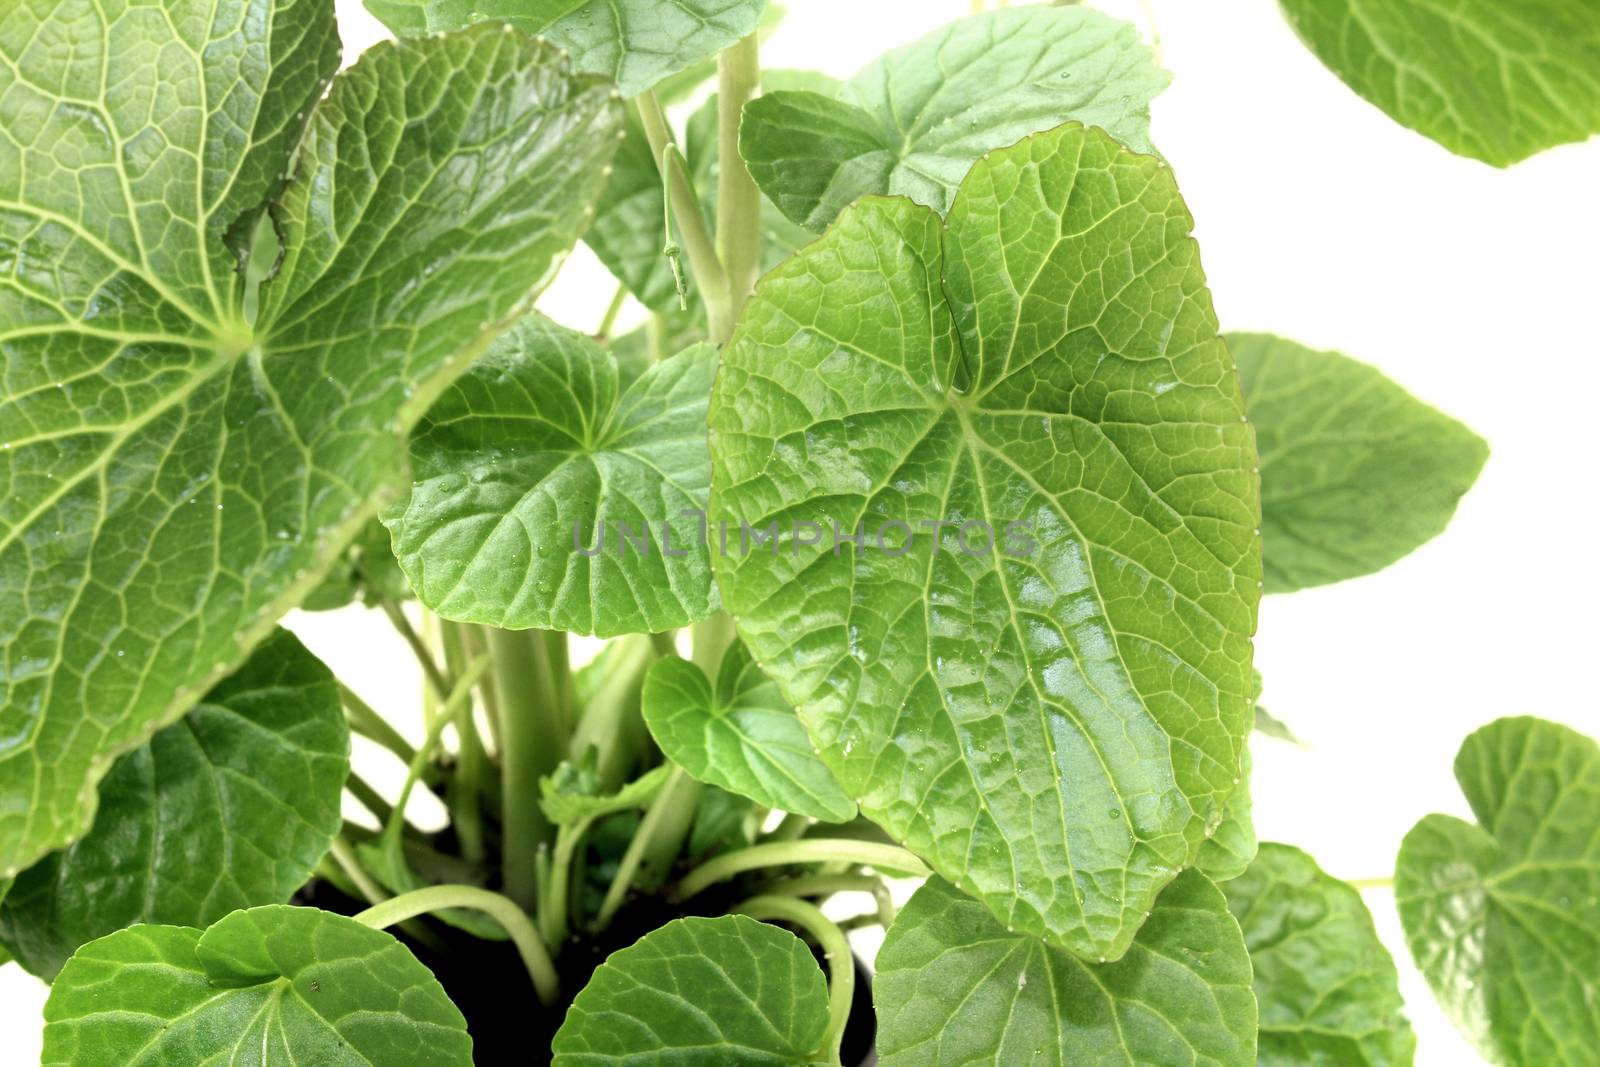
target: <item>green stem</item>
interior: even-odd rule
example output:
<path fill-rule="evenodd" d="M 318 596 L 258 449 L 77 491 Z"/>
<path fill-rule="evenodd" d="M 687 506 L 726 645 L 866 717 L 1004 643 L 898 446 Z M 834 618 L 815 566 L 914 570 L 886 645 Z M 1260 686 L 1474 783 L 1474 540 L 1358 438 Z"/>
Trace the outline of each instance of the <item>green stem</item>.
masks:
<path fill-rule="evenodd" d="M 377 790 L 352 770 L 347 776 L 345 788 L 357 801 L 373 815 L 379 825 L 387 825 L 393 814 L 393 807 L 381 795 Z"/>
<path fill-rule="evenodd" d="M 603 316 L 595 335 L 596 339 L 603 342 L 609 338 L 614 328 L 618 317 L 626 302 L 628 291 L 627 286 L 619 284 Z"/>
<path fill-rule="evenodd" d="M 502 716 L 502 879 L 507 895 L 525 910 L 535 907 L 538 890 L 537 856 L 540 846 L 548 843 L 551 828 L 539 804 L 539 779 L 554 770 L 567 749 L 567 737 L 562 727 L 558 692 L 546 636 L 540 631 L 510 631 L 491 627 L 486 633 L 495 671 L 495 684 Z"/>
<path fill-rule="evenodd" d="M 706 307 L 711 340 L 720 344 L 731 336 L 733 322 L 730 304 L 728 278 L 701 210 L 700 205 L 659 103 L 652 93 L 647 92 L 636 98 L 642 125 L 665 184 L 668 210 L 677 223 L 694 277 Z"/>
<path fill-rule="evenodd" d="M 352 731 L 371 740 L 392 752 L 403 762 L 409 763 L 415 753 L 413 746 L 380 714 L 341 681 L 338 686 L 342 702 Z"/>
<path fill-rule="evenodd" d="M 459 748 L 456 770 L 448 785 L 446 801 L 463 857 L 473 863 L 482 862 L 486 852 L 482 806 L 483 793 L 489 769 L 487 755 L 477 728 L 473 701 L 469 698 L 462 701 L 452 715 Z M 461 677 L 468 668 L 470 658 L 460 624 L 439 620 L 439 634 L 447 669 L 453 677 Z"/>
<path fill-rule="evenodd" d="M 492 672 L 481 681 L 479 689 L 489 730 L 489 740 L 496 755 L 502 751 L 502 729 L 503 715 L 494 673 Z M 468 624 L 452 623 L 459 635 L 462 647 L 469 660 L 490 654 L 486 633 L 487 627 Z"/>
<path fill-rule="evenodd" d="M 511 899 L 478 887 L 466 885 L 439 885 L 411 891 L 376 905 L 356 915 L 356 921 L 380 930 L 423 914 L 454 908 L 468 908 L 486 913 L 504 928 L 518 950 L 531 978 L 540 1002 L 547 1007 L 555 1004 L 559 991 L 559 980 L 550 954 L 527 915 Z"/>
<path fill-rule="evenodd" d="M 629 729 L 630 721 L 638 717 L 640 692 L 644 675 L 657 656 L 652 641 L 641 635 L 624 636 L 613 667 L 609 670 L 593 695 L 568 744 L 568 757 L 580 761 L 591 748 L 596 751 L 596 769 L 603 789 L 610 790 L 620 785 L 637 753 L 630 742 L 636 734 Z"/>
<path fill-rule="evenodd" d="M 415 753 L 408 768 L 408 773 L 383 832 L 383 846 L 398 851 L 404 822 L 404 815 L 410 796 L 439 743 L 444 728 L 462 704 L 470 704 L 471 689 L 489 668 L 489 660 L 485 657 L 477 660 L 465 671 L 427 726 L 427 733 L 423 744 Z"/>
<path fill-rule="evenodd" d="M 451 690 L 451 686 L 436 661 L 431 651 L 406 618 L 400 605 L 393 600 L 385 598 L 382 602 L 382 607 L 392 624 L 411 648 L 424 674 L 426 680 L 439 700 L 445 699 Z"/>
<path fill-rule="evenodd" d="M 336 837 L 330 846 L 330 854 L 349 880 L 369 903 L 375 905 L 388 899 L 388 893 L 372 879 L 358 859 L 352 846 L 341 837 Z"/>
<path fill-rule="evenodd" d="M 561 827 L 558 832 L 550 869 L 545 880 L 546 891 L 540 894 L 538 905 L 538 923 L 545 942 L 558 952 L 568 935 L 570 927 L 569 904 L 573 857 L 590 824 L 590 820 L 581 820 Z"/>
<path fill-rule="evenodd" d="M 736 638 L 732 616 L 724 612 L 720 612 L 692 626 L 692 661 L 704 671 L 710 679 L 715 679 L 723 656 Z"/>
<path fill-rule="evenodd" d="M 801 837 L 812 821 L 809 817 L 795 813 L 787 813 L 777 826 L 764 837 L 769 841 L 778 841 L 793 840 Z"/>
<path fill-rule="evenodd" d="M 763 895 L 751 898 L 731 909 L 759 920 L 776 919 L 797 926 L 811 935 L 823 950 L 829 973 L 829 1025 L 821 1045 L 834 1065 L 840 1064 L 841 1042 L 854 997 L 855 975 L 854 957 L 844 933 L 836 924 L 827 919 L 815 905 L 791 897 Z"/>
<path fill-rule="evenodd" d="M 895 907 L 889 890 L 882 878 L 864 874 L 823 874 L 819 873 L 777 880 L 763 887 L 763 895 L 814 896 L 827 896 L 841 892 L 866 892 L 873 896 L 880 923 L 886 928 L 894 921 Z"/>
<path fill-rule="evenodd" d="M 717 213 L 717 246 L 727 274 L 729 289 L 729 315 L 736 321 L 759 276 L 761 248 L 760 192 L 743 161 L 740 149 L 740 125 L 745 104 L 759 94 L 760 73 L 758 38 L 752 34 L 723 51 L 718 58 L 719 81 L 718 104 L 719 171 Z"/>
<path fill-rule="evenodd" d="M 712 885 L 744 872 L 767 867 L 834 862 L 874 867 L 881 870 L 917 877 L 926 877 L 931 873 L 921 860 L 905 849 L 881 843 L 848 839 L 813 838 L 801 840 L 764 843 L 718 855 L 693 870 L 679 882 L 679 893 L 684 898 L 692 897 Z"/>
<path fill-rule="evenodd" d="M 650 845 L 663 821 L 674 804 L 673 797 L 680 784 L 686 781 L 693 782 L 681 768 L 675 768 L 651 803 L 621 860 L 596 917 L 594 929 L 597 933 L 606 927 L 619 909 L 633 885 Z"/>

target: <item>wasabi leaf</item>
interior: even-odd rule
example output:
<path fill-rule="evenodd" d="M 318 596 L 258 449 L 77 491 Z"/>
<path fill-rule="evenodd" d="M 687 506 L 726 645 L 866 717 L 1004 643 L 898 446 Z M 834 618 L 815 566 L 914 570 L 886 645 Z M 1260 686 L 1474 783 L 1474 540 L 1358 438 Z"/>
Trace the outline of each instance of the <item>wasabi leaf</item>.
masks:
<path fill-rule="evenodd" d="M 827 993 L 822 973 L 804 943 L 787 931 L 737 914 L 712 918 L 689 917 L 670 922 L 609 957 L 574 1000 L 553 1042 L 553 1067 L 615 1067 L 622 1064 L 715 1063 L 722 1067 L 795 1067 L 824 1062 L 820 1049 L 828 1023 Z"/>
<path fill-rule="evenodd" d="M 203 1063 L 370 1067 L 472 1067 L 472 1045 L 464 1020 L 430 972 L 394 937 L 345 917 L 313 909 L 273 906 L 234 912 L 204 931 L 180 926 L 139 925 L 84 945 L 62 970 L 46 1004 L 42 1067 L 191 1067 Z"/>
<path fill-rule="evenodd" d="M 1221 892 L 1198 872 L 1187 872 L 1165 890 L 1122 961 L 1094 964 L 1001 926 L 985 908 L 937 878 L 921 887 L 897 916 L 878 955 L 873 989 L 881 1067 L 939 1064 L 1024 1064 L 1059 1067 L 1088 1063 L 1207 1065 L 1211 1067 L 1248 1067 L 1256 1063 L 1256 1009 L 1246 948 Z"/>
<path fill-rule="evenodd" d="M 856 807 L 812 749 L 811 743 L 796 715 L 740 642 L 734 641 L 723 657 L 714 686 L 697 664 L 672 656 L 654 663 L 645 680 L 642 712 L 649 730 L 665 755 L 696 779 L 748 797 L 766 807 L 806 815 L 827 822 L 846 822 L 855 817 Z"/>
<path fill-rule="evenodd" d="M 491 347 L 487 355 L 447 391 L 411 437 L 413 484 L 410 495 L 385 511 L 397 558 L 423 604 L 448 619 L 519 629 L 535 627 L 606 636 L 668 629 L 706 618 L 718 607 L 703 529 L 710 475 L 704 422 L 717 353 L 712 345 L 696 345 L 647 369 L 624 389 L 615 357 L 588 338 L 530 314 Z"/>
<path fill-rule="evenodd" d="M 1072 121 L 1098 126 L 1135 151 L 1153 152 L 1148 136 L 1149 103 L 1170 81 L 1131 25 L 1083 7 L 1028 5 L 965 17 L 875 60 L 832 95 L 794 90 L 769 93 L 746 105 L 740 148 L 758 185 L 790 220 L 812 231 L 822 231 L 848 203 L 868 194 L 901 194 L 944 213 L 969 167 L 987 152 L 1008 146 L 1029 134 Z"/>
<path fill-rule="evenodd" d="M 349 737 L 336 684 L 330 672 L 287 631 L 279 629 L 180 721 L 159 731 L 148 743 L 120 757 L 100 784 L 97 817 L 89 835 L 22 872 L 0 906 L 0 937 L 27 969 L 49 980 L 80 945 L 138 922 L 204 927 L 236 909 L 285 902 L 305 883 L 341 828 L 341 794 L 348 771 Z"/>
<path fill-rule="evenodd" d="M 403 435 L 445 385 L 523 308 L 579 234 L 617 140 L 620 108 L 603 82 L 572 76 L 554 49 L 498 27 L 372 49 L 327 87 L 339 58 L 331 0 L 190 0 L 111 6 L 86 0 L 21 0 L 0 21 L 0 245 L 12 267 L 0 289 L 0 649 L 0 874 L 11 874 L 89 830 L 97 782 L 115 759 L 180 717 L 270 632 L 276 619 L 313 590 L 404 467 Z M 285 249 L 276 274 L 249 293 L 237 259 L 272 198 L 271 217 Z"/>
<path fill-rule="evenodd" d="M 729 551 L 713 557 L 723 597 L 752 653 L 799 715 L 831 771 L 864 812 L 1011 926 L 1090 958 L 1121 956 L 1162 887 L 1195 858 L 1235 790 L 1252 712 L 1251 643 L 1259 585 L 1257 462 L 1230 360 L 1220 339 L 1183 203 L 1164 164 L 1121 148 L 1104 131 L 1072 126 L 1032 137 L 974 166 L 944 222 L 934 211 L 902 199 L 869 198 L 846 212 L 825 236 L 765 277 L 724 354 L 711 407 L 714 518 L 729 525 Z M 745 530 L 776 534 L 757 543 Z"/>
<path fill-rule="evenodd" d="M 1249 417 L 1256 430 L 1261 464 L 1265 583 L 1267 593 L 1285 592 L 1369 574 L 1391 564 L 1443 531 L 1489 456 L 1486 443 L 1463 424 L 1416 399 L 1375 368 L 1333 352 L 1314 351 L 1293 342 L 1262 334 L 1229 334 L 1227 340 L 1236 360 Z"/>
<path fill-rule="evenodd" d="M 1453 152 L 1504 168 L 1553 145 L 1584 140 L 1600 130 L 1600 4 L 1595 0 L 1450 0 L 1281 0 L 1287 19 L 1313 53 L 1352 89 L 1401 124 L 1423 134 Z"/>
<path fill-rule="evenodd" d="M 1600 744 L 1568 727 L 1529 717 L 1500 719 L 1468 736 L 1457 757 L 1454 772 L 1478 824 L 1439 814 L 1426 816 L 1403 839 L 1395 873 L 1396 902 L 1411 954 L 1451 1019 L 1491 1062 L 1506 1067 L 1575 1067 L 1592 1064 L 1600 1041 Z"/>

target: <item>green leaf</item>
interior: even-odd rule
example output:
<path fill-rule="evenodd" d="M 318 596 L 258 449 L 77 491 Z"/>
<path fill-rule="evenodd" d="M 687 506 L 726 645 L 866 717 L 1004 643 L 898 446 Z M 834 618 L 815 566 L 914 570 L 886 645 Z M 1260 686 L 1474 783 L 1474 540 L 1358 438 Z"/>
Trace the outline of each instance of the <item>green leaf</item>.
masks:
<path fill-rule="evenodd" d="M 1316 351 L 1267 334 L 1228 334 L 1227 341 L 1237 363 L 1249 417 L 1255 427 L 1261 466 L 1266 593 L 1287 592 L 1368 574 L 1384 568 L 1440 533 L 1450 520 L 1462 495 L 1472 486 L 1489 454 L 1485 442 L 1464 425 L 1418 400 L 1373 367 L 1333 352 Z"/>
<path fill-rule="evenodd" d="M 1252 707 L 1250 658 L 1259 576 L 1256 459 L 1228 355 L 1219 337 L 1185 208 L 1163 163 L 1122 149 L 1102 131 L 1071 126 L 1035 136 L 976 165 L 948 217 L 901 199 L 868 198 L 761 283 L 724 355 L 711 406 L 714 518 L 729 525 L 729 553 L 715 558 L 721 592 L 746 644 L 798 713 L 835 777 L 869 816 L 1010 925 L 1091 958 L 1120 956 L 1162 887 L 1194 859 L 1234 792 Z M 761 531 L 777 523 L 775 542 L 743 546 L 741 523 Z M 926 523 L 988 523 L 962 531 Z"/>
<path fill-rule="evenodd" d="M 1427 0 L 1281 0 L 1287 18 L 1306 45 L 1352 89 L 1401 124 L 1419 132 L 1453 152 L 1504 167 L 1555 145 L 1584 140 L 1600 130 L 1600 4 L 1595 0 L 1458 0 L 1444 5 Z"/>
<path fill-rule="evenodd" d="M 1491 1062 L 1508 1067 L 1592 1067 L 1600 1039 L 1600 744 L 1569 728 L 1533 717 L 1500 719 L 1467 737 L 1455 761 L 1455 775 L 1478 821 L 1476 825 L 1446 815 L 1428 815 L 1405 836 L 1394 876 L 1396 900 L 1409 949 L 1441 1004 L 1459 1028 Z"/>
<path fill-rule="evenodd" d="M 737 915 L 714 918 L 689 917 L 668 923 L 606 959 L 573 1002 L 553 1042 L 553 1067 L 614 1067 L 622 1064 L 715 1063 L 720 1067 L 780 1067 L 818 1063 L 828 1021 L 827 992 L 822 974 L 806 945 L 786 930 Z"/>
<path fill-rule="evenodd" d="M 424 605 L 448 619 L 519 629 L 534 627 L 605 636 L 670 629 L 705 618 L 718 608 L 705 538 L 700 535 L 710 486 L 705 421 L 717 350 L 700 344 L 652 366 L 624 390 L 615 357 L 588 338 L 532 314 L 517 324 L 434 405 L 411 439 L 412 492 L 383 515 L 393 535 L 396 556 Z"/>
<path fill-rule="evenodd" d="M 45 1006 L 43 1067 L 183 1067 L 222 1062 L 259 1064 L 472 1067 L 472 1044 L 463 1018 L 429 971 L 395 938 L 343 916 L 305 908 L 270 906 L 232 913 L 206 930 L 161 925 L 135 926 L 86 945 L 65 965 Z"/>
<path fill-rule="evenodd" d="M 148 743 L 120 757 L 100 784 L 98 813 L 89 835 L 21 873 L 0 908 L 0 937 L 27 969 L 49 980 L 79 945 L 135 923 L 204 926 L 239 908 L 285 902 L 308 878 L 341 828 L 341 793 L 348 770 L 349 738 L 334 677 L 291 633 L 279 629 L 180 721 L 158 732 Z"/>
<path fill-rule="evenodd" d="M 550 821 L 558 825 L 592 820 L 610 814 L 642 808 L 649 804 L 669 776 L 672 768 L 668 763 L 660 765 L 629 782 L 612 794 L 598 794 L 598 782 L 592 771 L 584 772 L 565 760 L 554 773 L 541 779 L 541 807 Z"/>
<path fill-rule="evenodd" d="M 1221 883 L 1236 878 L 1246 870 L 1257 855 L 1258 842 L 1253 822 L 1250 783 L 1252 761 L 1248 747 L 1243 752 L 1239 784 L 1225 806 L 1223 820 L 1211 837 L 1203 844 L 1194 865 L 1215 882 Z"/>
<path fill-rule="evenodd" d="M 753 844 L 755 836 L 758 806 L 747 797 L 730 792 L 709 784 L 701 792 L 687 850 L 688 855 L 696 858 Z"/>
<path fill-rule="evenodd" d="M 714 688 L 698 665 L 674 656 L 656 661 L 645 678 L 642 712 L 651 734 L 665 755 L 697 780 L 749 797 L 765 807 L 806 815 L 830 823 L 846 822 L 856 816 L 856 807 L 818 757 L 794 711 L 738 640 L 724 654 Z"/>
<path fill-rule="evenodd" d="M 598 79 L 573 79 L 552 48 L 491 26 L 447 38 L 373 47 L 323 95 L 339 57 L 330 0 L 175 0 L 159 5 L 106 5 L 86 0 L 21 0 L 1 22 L 0 119 L 0 247 L 13 267 L 0 291 L 0 480 L 0 649 L 0 874 L 11 873 L 89 830 L 97 782 L 116 757 L 180 717 L 272 630 L 275 620 L 313 590 L 404 467 L 403 432 L 544 282 L 582 228 L 618 133 L 618 105 Z M 239 232 L 250 233 L 294 152 L 292 179 L 272 213 L 286 249 L 277 275 L 252 295 L 235 269 Z"/>
<path fill-rule="evenodd" d="M 1173 1064 L 1243 1067 L 1254 1065 L 1257 1015 L 1246 948 L 1221 892 L 1198 872 L 1187 872 L 1166 889 L 1123 960 L 1096 965 L 1004 928 L 980 905 L 937 878 L 918 890 L 894 921 L 878 955 L 872 991 L 877 1013 L 877 1046 L 883 1067 L 931 1064 L 1023 1064 L 1062 1067 L 1092 1063 Z"/>
<path fill-rule="evenodd" d="M 1132 26 L 1083 7 L 1026 6 L 969 16 L 883 55 L 845 84 L 835 98 L 812 92 L 772 92 L 746 105 L 740 146 L 755 181 L 789 219 L 815 232 L 826 228 L 846 205 L 867 194 L 900 194 L 945 213 L 969 167 L 986 153 L 1012 144 L 1028 134 L 1072 121 L 1101 127 L 1135 151 L 1154 152 L 1148 137 L 1149 103 L 1170 81 Z"/>
<path fill-rule="evenodd" d="M 768 0 L 366 0 L 367 9 L 397 35 L 408 36 L 458 29 L 483 20 L 503 21 L 529 33 L 541 35 L 571 53 L 576 70 L 610 77 L 625 97 L 641 94 L 673 74 L 690 68 L 757 30 Z"/>
<path fill-rule="evenodd" d="M 1342 1067 L 1394 1067 L 1412 1064 L 1415 1036 L 1404 1016 L 1395 964 L 1380 940 L 1358 890 L 1324 873 L 1307 853 L 1290 846 L 1265 842 L 1246 873 L 1222 886 L 1249 949 L 1260 1016 L 1259 1063 L 1263 1067 L 1293 1067 L 1305 1064 L 1336 1064 Z"/>

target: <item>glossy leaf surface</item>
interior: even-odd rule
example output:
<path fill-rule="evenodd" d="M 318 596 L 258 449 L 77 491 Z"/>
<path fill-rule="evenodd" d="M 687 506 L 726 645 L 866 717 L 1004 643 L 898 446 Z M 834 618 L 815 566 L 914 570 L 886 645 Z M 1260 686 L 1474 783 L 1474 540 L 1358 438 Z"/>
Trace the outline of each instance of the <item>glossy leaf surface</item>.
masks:
<path fill-rule="evenodd" d="M 1255 1064 L 1256 1011 L 1248 955 L 1221 892 L 1198 872 L 1187 872 L 1167 888 L 1122 961 L 1092 964 L 1024 935 L 1006 931 L 985 908 L 937 878 L 922 886 L 897 916 L 878 955 L 873 989 L 881 1067 L 939 1064 L 1028 1064 L 1043 1067 L 1075 1067 L 1082 1064 L 1147 1064 L 1242 1067 Z"/>
<path fill-rule="evenodd" d="M 755 181 L 789 219 L 813 231 L 823 230 L 851 201 L 868 194 L 901 194 L 944 213 L 970 166 L 987 152 L 1012 145 L 1026 135 L 1073 121 L 1099 126 L 1136 151 L 1149 152 L 1149 103 L 1170 81 L 1132 26 L 1084 7 L 1032 5 L 969 16 L 874 60 L 833 96 L 805 91 L 770 92 L 746 106 L 740 145 Z"/>
<path fill-rule="evenodd" d="M 402 435 L 438 393 L 524 305 L 578 236 L 616 141 L 620 107 L 601 81 L 571 76 L 553 48 L 497 27 L 370 50 L 323 95 L 339 57 L 331 0 L 195 0 L 107 5 L 84 0 L 22 0 L 0 17 L 0 129 L 0 244 L 12 265 L 0 295 L 0 763 L 0 874 L 11 873 L 89 829 L 97 782 L 114 759 L 184 713 L 313 589 L 404 466 Z M 291 163 L 295 167 L 273 213 L 285 251 L 276 276 L 262 284 L 251 321 L 236 256 Z"/>
<path fill-rule="evenodd" d="M 341 793 L 348 770 L 349 738 L 337 687 L 330 672 L 288 632 L 280 629 L 237 671 L 216 686 L 185 717 L 119 759 L 101 783 L 96 822 L 87 836 L 21 873 L 0 907 L 0 937 L 30 971 L 50 979 L 79 945 L 138 922 L 203 927 L 237 909 L 284 902 L 305 883 L 341 828 Z"/>
<path fill-rule="evenodd" d="M 731 551 L 714 559 L 724 599 L 747 645 L 798 713 L 836 778 L 871 817 L 1010 925 L 1092 958 L 1120 956 L 1162 887 L 1193 860 L 1235 790 L 1252 709 L 1251 649 L 1259 576 L 1256 458 L 1229 357 L 1220 339 L 1186 212 L 1167 168 L 1090 128 L 1064 127 L 989 156 L 967 177 L 945 224 L 933 210 L 898 199 L 870 198 L 844 214 L 827 234 L 764 278 L 723 358 L 711 410 L 715 519 L 729 523 Z M 761 531 L 776 523 L 778 540 L 741 545 L 743 524 Z"/>
<path fill-rule="evenodd" d="M 664 630 L 700 620 L 716 610 L 707 539 L 701 535 L 710 487 L 705 417 L 717 351 L 700 344 L 650 367 L 624 388 L 616 359 L 590 339 L 531 314 L 506 333 L 432 408 L 411 439 L 413 489 L 385 513 L 398 558 L 423 604 L 446 618 L 513 629 L 540 628 L 603 635 Z"/>
<path fill-rule="evenodd" d="M 1592 1064 L 1600 1042 L 1600 744 L 1567 727 L 1531 717 L 1500 719 L 1467 737 L 1455 761 L 1455 775 L 1478 823 L 1434 813 L 1421 820 L 1403 840 L 1395 874 L 1396 901 L 1409 948 L 1441 1004 L 1459 1028 L 1491 1062 L 1509 1067 L 1578 1067 Z"/>

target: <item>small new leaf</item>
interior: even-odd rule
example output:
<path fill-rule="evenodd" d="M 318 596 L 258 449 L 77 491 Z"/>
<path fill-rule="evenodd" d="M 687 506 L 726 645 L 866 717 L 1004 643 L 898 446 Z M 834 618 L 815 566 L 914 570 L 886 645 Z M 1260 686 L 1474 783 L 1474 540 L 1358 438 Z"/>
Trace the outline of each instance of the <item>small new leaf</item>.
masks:
<path fill-rule="evenodd" d="M 1221 892 L 1202 875 L 1191 870 L 1168 886 L 1122 961 L 1092 964 L 1027 936 L 1007 931 L 980 905 L 937 878 L 920 887 L 895 920 L 878 955 L 872 991 L 877 1014 L 877 1046 L 883 1067 L 919 1067 L 926 1064 L 1023 1064 L 1058 1067 L 1089 1063 L 1206 1065 L 1210 1067 L 1248 1067 L 1255 1064 L 1257 1013 L 1246 946 Z"/>
<path fill-rule="evenodd" d="M 1486 443 L 1463 424 L 1416 399 L 1373 367 L 1334 352 L 1316 351 L 1269 334 L 1228 334 L 1260 454 L 1265 591 L 1276 594 L 1365 575 L 1386 567 L 1442 532 L 1489 456 Z"/>
<path fill-rule="evenodd" d="M 342 826 L 340 796 L 348 770 L 349 736 L 332 674 L 289 632 L 279 629 L 237 671 L 211 690 L 186 716 L 118 760 L 100 784 L 98 813 L 89 835 L 21 873 L 0 905 L 0 938 L 29 971 L 50 980 L 80 945 L 138 922 L 203 927 L 237 909 L 284 902 L 304 884 Z"/>
<path fill-rule="evenodd" d="M 962 19 L 875 60 L 833 94 L 792 90 L 767 93 L 746 106 L 740 148 L 757 183 L 789 220 L 819 233 L 850 203 L 868 194 L 901 194 L 944 213 L 969 167 L 986 152 L 1014 144 L 1024 136 L 1072 121 L 1100 127 L 1135 151 L 1154 152 L 1148 137 L 1149 101 L 1170 82 L 1132 26 L 1081 6 L 1029 6 L 983 13 Z"/>
<path fill-rule="evenodd" d="M 691 917 L 670 922 L 609 957 L 574 1000 L 552 1044 L 554 1067 L 609 1067 L 653 1063 L 714 1063 L 722 1067 L 801 1067 L 823 1061 L 820 1049 L 828 1024 L 827 992 L 823 976 L 806 945 L 788 931 L 735 914 L 714 918 Z"/>
<path fill-rule="evenodd" d="M 306 1065 L 361 1064 L 365 1067 L 472 1067 L 472 1045 L 464 1019 L 429 971 L 395 938 L 346 917 L 313 909 L 273 906 L 233 912 L 206 930 L 160 925 L 137 926 L 87 944 L 62 968 L 46 1004 L 42 1067 L 185 1067 L 215 1063 Z"/>
<path fill-rule="evenodd" d="M 766 807 L 836 823 L 846 822 L 856 816 L 856 806 L 817 756 L 798 717 L 740 642 L 735 641 L 724 655 L 714 687 L 697 665 L 677 657 L 666 657 L 651 667 L 643 691 L 643 715 L 651 734 L 664 753 L 696 779 L 748 797 Z"/>
<path fill-rule="evenodd" d="M 1592 1067 L 1600 1041 L 1600 744 L 1569 728 L 1533 717 L 1499 719 L 1466 738 L 1455 761 L 1455 774 L 1478 824 L 1435 813 L 1421 820 L 1403 839 L 1395 874 L 1396 901 L 1409 948 L 1441 1004 L 1459 1028 L 1491 1062 L 1506 1067 Z"/>

